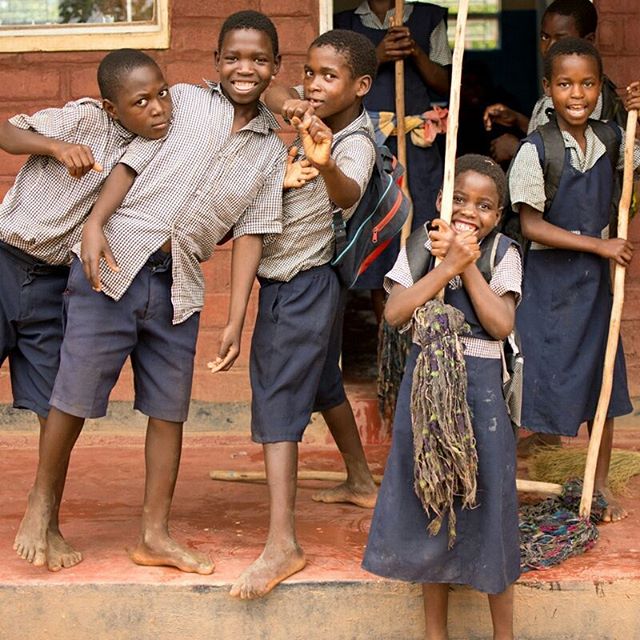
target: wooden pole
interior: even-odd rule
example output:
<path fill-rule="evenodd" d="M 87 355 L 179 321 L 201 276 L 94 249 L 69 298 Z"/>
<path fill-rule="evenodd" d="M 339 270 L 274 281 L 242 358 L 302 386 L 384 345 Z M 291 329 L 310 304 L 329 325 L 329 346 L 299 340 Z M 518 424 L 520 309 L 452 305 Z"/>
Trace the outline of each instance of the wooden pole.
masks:
<path fill-rule="evenodd" d="M 607 415 L 612 388 L 615 359 L 619 341 L 620 325 L 624 300 L 625 267 L 616 263 L 614 273 L 614 291 L 608 337 L 605 354 L 602 384 L 588 448 L 580 507 L 580 515 L 585 518 L 590 517 L 598 458 L 604 425 Z M 626 239 L 628 234 L 628 222 L 633 186 L 633 158 L 638 110 L 631 110 L 628 114 L 625 137 L 623 187 L 618 212 L 618 237 Z"/>

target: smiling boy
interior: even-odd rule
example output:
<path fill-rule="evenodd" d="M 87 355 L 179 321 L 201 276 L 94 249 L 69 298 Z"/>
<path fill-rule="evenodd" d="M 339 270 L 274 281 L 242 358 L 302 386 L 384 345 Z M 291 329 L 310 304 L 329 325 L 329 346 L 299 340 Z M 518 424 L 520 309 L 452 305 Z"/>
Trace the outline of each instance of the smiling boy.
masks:
<path fill-rule="evenodd" d="M 128 355 L 132 360 L 136 393 L 135 407 L 149 416 L 146 445 L 146 484 L 140 540 L 130 556 L 139 565 L 169 565 L 184 571 L 211 574 L 214 565 L 208 557 L 177 543 L 169 534 L 168 520 L 180 459 L 183 423 L 188 413 L 200 309 L 203 303 L 204 286 L 200 263 L 210 257 L 216 244 L 232 226 L 236 240 L 232 268 L 231 306 L 228 333 L 239 336 L 262 247 L 262 234 L 281 231 L 282 187 L 287 151 L 275 132 L 278 126 L 274 116 L 258 100 L 279 68 L 278 37 L 273 23 L 262 13 L 247 11 L 231 15 L 222 26 L 215 58 L 221 82 L 206 88 L 180 84 L 170 90 L 174 105 L 172 125 L 161 149 L 137 179 L 123 164 L 114 169 L 84 228 L 81 253 L 88 281 L 79 258 L 72 263 L 67 299 L 68 320 L 35 483 L 17 540 L 33 564 L 42 564 L 46 556 L 46 527 L 60 506 L 54 499 L 54 487 L 63 486 L 70 454 L 86 419 L 105 415 L 110 392 Z M 127 194 L 115 214 L 114 201 Z"/>

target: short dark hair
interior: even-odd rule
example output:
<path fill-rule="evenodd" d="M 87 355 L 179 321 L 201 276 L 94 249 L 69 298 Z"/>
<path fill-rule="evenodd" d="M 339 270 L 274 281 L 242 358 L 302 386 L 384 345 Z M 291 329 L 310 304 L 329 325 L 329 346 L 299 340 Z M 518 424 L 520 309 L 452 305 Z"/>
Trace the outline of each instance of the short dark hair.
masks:
<path fill-rule="evenodd" d="M 578 33 L 583 38 L 588 35 L 596 32 L 598 20 L 597 11 L 593 4 L 590 0 L 556 0 L 547 7 L 544 13 L 545 16 L 549 14 L 558 14 L 564 16 L 570 16 L 574 19 Z"/>
<path fill-rule="evenodd" d="M 335 29 L 323 33 L 312 42 L 309 48 L 331 46 L 339 53 L 344 56 L 354 78 L 368 75 L 375 79 L 377 68 L 377 62 L 375 48 L 370 39 L 361 34 L 353 31 L 341 29 Z"/>
<path fill-rule="evenodd" d="M 468 171 L 473 171 L 488 177 L 494 182 L 498 195 L 500 208 L 504 205 L 507 191 L 507 181 L 505 173 L 501 167 L 493 160 L 490 157 L 478 154 L 466 154 L 457 158 L 455 165 L 455 177 Z"/>
<path fill-rule="evenodd" d="M 224 22 L 221 28 L 218 41 L 218 51 L 221 51 L 224 38 L 230 31 L 241 29 L 251 29 L 265 33 L 271 42 L 274 57 L 279 56 L 279 44 L 277 31 L 273 22 L 265 14 L 252 10 L 246 10 L 237 12 L 229 16 Z"/>
<path fill-rule="evenodd" d="M 101 62 L 98 68 L 97 75 L 97 80 L 101 94 L 103 99 L 114 101 L 121 86 L 124 77 L 135 69 L 142 67 L 155 67 L 159 68 L 155 60 L 146 54 L 137 50 L 125 48 L 113 51 L 106 55 Z"/>
<path fill-rule="evenodd" d="M 603 74 L 603 66 L 602 59 L 598 51 L 594 45 L 588 41 L 580 38 L 571 38 L 567 37 L 560 40 L 553 44 L 548 51 L 544 58 L 544 76 L 546 80 L 551 81 L 554 61 L 559 57 L 569 55 L 591 56 L 597 63 L 599 77 L 601 78 Z"/>

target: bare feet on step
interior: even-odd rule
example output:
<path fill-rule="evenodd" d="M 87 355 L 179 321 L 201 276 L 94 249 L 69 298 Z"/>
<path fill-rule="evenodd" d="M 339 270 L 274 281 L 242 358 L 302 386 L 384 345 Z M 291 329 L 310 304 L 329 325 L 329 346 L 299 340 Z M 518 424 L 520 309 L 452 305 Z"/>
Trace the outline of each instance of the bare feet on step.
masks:
<path fill-rule="evenodd" d="M 51 517 L 52 503 L 37 495 L 32 491 L 29 496 L 27 508 L 14 541 L 13 548 L 20 557 L 35 566 L 44 566 L 47 561 L 47 531 Z"/>
<path fill-rule="evenodd" d="M 47 540 L 46 557 L 48 569 L 55 572 L 65 568 L 69 568 L 76 565 L 81 562 L 83 558 L 82 554 L 67 543 L 59 530 L 55 530 L 49 529 L 47 533 Z"/>
<path fill-rule="evenodd" d="M 604 511 L 602 518 L 603 522 L 617 522 L 627 517 L 628 513 L 621 505 L 612 492 L 608 487 L 600 487 L 596 486 L 596 490 L 601 492 L 608 504 Z"/>
<path fill-rule="evenodd" d="M 186 548 L 180 545 L 168 536 L 162 536 L 155 539 L 150 538 L 139 542 L 138 546 L 130 553 L 131 560 L 138 565 L 149 566 L 170 566 L 185 572 L 207 575 L 214 571 L 214 564 L 209 556 Z"/>
<path fill-rule="evenodd" d="M 257 560 L 244 571 L 232 587 L 229 595 L 242 599 L 253 599 L 262 597 L 271 591 L 276 586 L 290 576 L 302 570 L 306 564 L 306 560 L 303 551 L 296 545 L 288 549 L 280 548 L 266 548 Z"/>
<path fill-rule="evenodd" d="M 321 491 L 313 495 L 312 499 L 317 502 L 330 503 L 350 503 L 363 508 L 370 509 L 374 508 L 377 497 L 377 489 L 373 482 L 369 485 L 361 487 L 345 482 L 333 488 Z"/>

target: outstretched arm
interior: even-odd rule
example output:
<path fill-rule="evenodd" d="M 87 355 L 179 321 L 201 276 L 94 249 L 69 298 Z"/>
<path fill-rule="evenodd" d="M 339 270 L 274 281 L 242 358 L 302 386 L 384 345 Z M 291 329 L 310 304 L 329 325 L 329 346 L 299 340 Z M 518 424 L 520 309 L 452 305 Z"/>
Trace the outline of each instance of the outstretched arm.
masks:
<path fill-rule="evenodd" d="M 39 155 L 51 157 L 64 164 L 72 177 L 79 178 L 83 176 L 91 170 L 102 171 L 102 167 L 95 162 L 91 149 L 86 145 L 69 143 L 42 135 L 33 131 L 16 127 L 7 121 L 0 123 L 0 148 L 9 153 L 16 155 Z"/>
<path fill-rule="evenodd" d="M 103 231 L 103 227 L 121 204 L 136 178 L 136 172 L 126 164 L 119 163 L 113 169 L 106 180 L 88 218 L 85 222 L 83 229 L 81 247 L 81 259 L 85 275 L 90 282 L 95 291 L 101 291 L 100 272 L 100 259 L 104 259 L 110 269 L 115 272 L 119 269 Z"/>
<path fill-rule="evenodd" d="M 217 359 L 208 365 L 212 372 L 225 371 L 230 369 L 240 353 L 242 331 L 246 315 L 247 306 L 262 254 L 263 235 L 243 235 L 234 240 L 232 250 L 231 281 L 231 293 L 229 311 L 227 324 L 223 330 Z"/>

